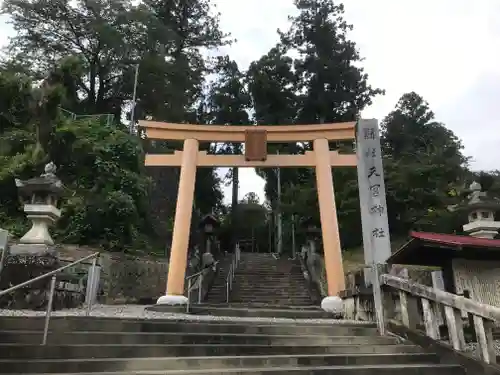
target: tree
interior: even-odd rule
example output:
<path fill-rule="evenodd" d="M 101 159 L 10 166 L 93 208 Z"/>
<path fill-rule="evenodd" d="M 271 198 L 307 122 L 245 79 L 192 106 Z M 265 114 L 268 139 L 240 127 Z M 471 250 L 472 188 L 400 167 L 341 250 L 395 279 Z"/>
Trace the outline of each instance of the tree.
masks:
<path fill-rule="evenodd" d="M 215 124 L 232 126 L 245 125 L 249 124 L 249 119 L 248 110 L 251 104 L 251 98 L 243 82 L 244 75 L 240 72 L 236 63 L 227 57 L 220 57 L 218 64 L 218 77 L 211 87 L 209 101 L 211 123 Z M 232 184 L 232 223 L 236 226 L 236 213 L 238 205 L 238 194 L 239 182 L 238 167 L 234 167 L 231 172 Z M 223 146 L 222 152 L 236 154 L 241 154 L 243 146 L 239 143 L 230 143 Z"/>
<path fill-rule="evenodd" d="M 459 139 L 441 123 L 436 122 L 434 114 L 422 97 L 413 92 L 403 95 L 395 108 L 382 122 L 382 131 L 383 135 L 381 140 L 384 156 L 384 165 L 386 172 L 386 186 L 390 228 L 395 233 L 403 235 L 421 220 L 426 221 L 426 217 L 430 215 L 436 220 L 441 215 L 448 216 L 447 206 L 453 202 L 449 192 L 463 186 L 466 173 L 467 159 L 462 153 L 463 148 Z"/>
<path fill-rule="evenodd" d="M 104 124 L 91 118 L 84 121 L 76 121 L 64 117 L 52 101 L 39 101 L 38 91 L 29 78 L 18 73 L 0 72 L 0 95 L 2 99 L 0 167 L 0 226 L 5 227 L 15 235 L 22 235 L 26 230 L 27 223 L 19 205 L 18 194 L 14 180 L 31 178 L 40 173 L 45 162 L 51 159 L 58 167 L 58 174 L 69 192 L 63 204 L 64 210 L 56 232 L 59 241 L 89 245 L 99 245 L 113 251 L 131 251 L 139 249 L 147 250 L 154 246 L 154 238 L 151 234 L 151 227 L 147 213 L 148 205 L 147 194 L 149 182 L 143 171 L 143 153 L 138 138 L 122 131 L 113 124 Z M 62 68 L 58 68 L 49 75 L 51 86 L 47 88 L 49 96 L 54 92 L 63 93 L 62 84 L 55 79 Z M 43 139 L 43 147 L 39 148 L 40 132 L 34 131 L 41 122 L 48 121 L 49 128 Z M 151 240 L 148 246 L 146 238 Z"/>
<path fill-rule="evenodd" d="M 357 119 L 361 111 L 371 103 L 373 97 L 384 92 L 379 89 L 371 87 L 368 82 L 368 77 L 360 65 L 361 59 L 354 42 L 348 39 L 347 33 L 353 28 L 343 18 L 344 9 L 343 5 L 327 0 L 295 0 L 298 15 L 290 18 L 292 24 L 288 31 L 280 31 L 280 41 L 278 50 L 283 56 L 278 59 L 276 51 L 269 55 L 276 58 L 264 58 L 260 61 L 275 61 L 276 68 L 268 68 L 262 69 L 270 79 L 257 81 L 266 83 L 260 86 L 262 90 L 273 90 L 291 94 L 283 96 L 295 105 L 288 105 L 294 113 L 284 112 L 283 119 L 294 124 L 313 124 L 331 122 L 353 121 Z M 341 234 L 344 246 L 354 246 L 360 243 L 361 235 L 356 172 L 352 170 L 334 170 L 334 182 Z M 319 215 L 315 175 L 311 169 L 300 169 L 293 174 L 285 170 L 283 181 L 283 203 L 286 210 L 294 211 L 319 223 Z M 301 153 L 312 148 L 309 143 L 291 145 L 290 153 Z M 352 144 L 338 144 L 336 148 L 341 147 L 352 151 Z M 290 84 L 286 85 L 287 78 L 279 79 L 290 75 L 294 76 Z M 284 56 L 297 56 L 292 62 Z M 267 183 L 272 184 L 272 178 L 268 178 Z M 280 75 L 267 73 L 278 71 Z M 276 98 L 272 103 L 279 103 Z M 290 204 L 296 206 L 291 209 Z M 263 118 L 263 114 L 258 115 Z"/>
<path fill-rule="evenodd" d="M 343 5 L 330 0 L 294 0 L 299 15 L 290 18 L 292 24 L 288 32 L 280 32 L 282 44 L 289 50 L 299 55 L 293 64 L 299 80 L 299 87 L 301 94 L 301 107 L 297 115 L 299 123 L 308 124 L 348 121 L 356 119 L 362 109 L 371 104 L 373 97 L 382 93 L 382 90 L 372 88 L 368 83 L 368 76 L 359 65 L 361 58 L 354 42 L 348 39 L 347 34 L 353 27 L 343 19 L 344 9 Z"/>
<path fill-rule="evenodd" d="M 44 0 L 5 0 L 1 11 L 9 16 L 17 35 L 10 39 L 8 58 L 12 61 L 23 61 L 31 67 L 31 71 L 35 78 L 44 76 L 58 65 L 60 60 L 69 56 L 77 56 L 81 67 L 81 75 L 75 77 L 74 98 L 77 94 L 80 100 L 68 109 L 74 112 L 87 113 L 114 113 L 119 118 L 123 101 L 131 97 L 131 90 L 123 91 L 126 86 L 132 87 L 126 82 L 134 77 L 126 73 L 131 69 L 127 64 L 130 59 L 134 59 L 141 54 L 134 48 L 142 34 L 137 26 L 137 13 L 129 0 L 114 0 L 110 1 L 98 0 L 89 1 L 79 0 L 72 2 L 61 0 L 48 1 Z"/>
<path fill-rule="evenodd" d="M 287 125 L 295 123 L 299 105 L 298 88 L 298 80 L 293 70 L 293 59 L 286 55 L 287 50 L 283 45 L 279 44 L 258 60 L 251 63 L 247 75 L 248 88 L 251 95 L 254 112 L 254 119 L 257 124 L 264 125 Z M 266 195 L 271 204 L 273 210 L 277 209 L 277 174 L 275 169 L 257 169 L 257 174 L 266 179 Z M 290 144 L 269 144 L 269 153 L 300 153 L 303 149 L 303 145 L 292 143 Z M 297 179 L 296 175 L 302 171 L 288 169 L 281 171 L 281 181 L 286 184 Z"/>
<path fill-rule="evenodd" d="M 250 192 L 246 194 L 240 202 L 241 203 L 252 204 L 256 204 L 260 205 L 260 201 L 258 195 L 254 192 Z"/>
<path fill-rule="evenodd" d="M 213 7 L 210 0 L 163 1 L 159 0 L 145 0 L 140 7 L 145 17 L 144 22 L 147 32 L 141 48 L 144 52 L 140 62 L 142 71 L 148 73 L 140 75 L 138 95 L 142 116 L 151 116 L 153 120 L 176 122 L 199 123 L 196 109 L 203 97 L 206 76 L 213 71 L 213 62 L 202 55 L 207 51 L 219 48 L 229 43 L 228 35 L 221 31 L 219 21 L 219 14 L 213 12 Z"/>

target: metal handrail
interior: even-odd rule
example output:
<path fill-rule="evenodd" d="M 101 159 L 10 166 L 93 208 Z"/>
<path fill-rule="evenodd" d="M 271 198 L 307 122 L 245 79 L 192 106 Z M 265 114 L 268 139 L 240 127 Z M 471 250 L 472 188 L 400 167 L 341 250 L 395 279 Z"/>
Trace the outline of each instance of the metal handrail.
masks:
<path fill-rule="evenodd" d="M 184 279 L 188 281 L 187 293 L 187 297 L 186 312 L 189 313 L 190 305 L 190 301 L 191 291 L 198 282 L 198 303 L 201 303 L 202 295 L 202 286 L 204 275 L 206 268 L 192 275 L 188 276 Z M 217 262 L 213 263 L 210 267 L 216 267 L 219 262 L 218 260 Z M 198 281 L 193 284 L 192 280 L 196 277 L 199 277 Z"/>
<path fill-rule="evenodd" d="M 241 251 L 238 243 L 237 245 L 236 243 L 235 252 L 232 258 L 228 273 L 226 279 L 226 303 L 229 303 L 229 298 L 231 290 L 232 290 L 235 273 L 235 271 L 239 263 L 240 259 Z"/>
<path fill-rule="evenodd" d="M 54 270 L 4 290 L 0 291 L 0 297 L 8 294 L 36 282 L 52 276 L 50 286 L 49 299 L 47 304 L 44 329 L 43 333 L 42 346 L 47 344 L 48 331 L 51 315 L 56 282 L 56 274 L 57 274 L 69 268 L 84 262 L 84 261 L 92 259 L 91 274 L 90 281 L 92 282 L 86 287 L 91 289 L 88 294 L 90 297 L 87 304 L 87 316 L 89 315 L 92 307 L 92 298 L 94 291 L 94 274 L 97 264 L 97 260 L 100 253 L 97 252 Z"/>

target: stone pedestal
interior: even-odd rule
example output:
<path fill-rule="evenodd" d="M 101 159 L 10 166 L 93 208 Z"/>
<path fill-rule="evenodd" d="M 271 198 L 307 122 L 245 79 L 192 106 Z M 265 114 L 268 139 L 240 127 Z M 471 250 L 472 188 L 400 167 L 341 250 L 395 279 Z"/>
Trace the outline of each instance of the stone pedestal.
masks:
<path fill-rule="evenodd" d="M 52 247 L 45 245 L 32 245 L 21 244 L 11 246 L 9 255 L 5 258 L 5 263 L 0 281 L 0 288 L 3 290 L 40 276 L 58 268 L 60 264 L 55 251 Z M 0 308 L 22 309 L 43 310 L 46 306 L 51 278 L 46 278 L 19 289 L 0 298 Z"/>

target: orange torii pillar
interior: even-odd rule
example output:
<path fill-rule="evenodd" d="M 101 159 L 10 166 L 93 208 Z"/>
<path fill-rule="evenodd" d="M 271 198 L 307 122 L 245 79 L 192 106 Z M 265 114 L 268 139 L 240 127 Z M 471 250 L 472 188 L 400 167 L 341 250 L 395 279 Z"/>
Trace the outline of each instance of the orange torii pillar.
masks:
<path fill-rule="evenodd" d="M 184 290 L 185 272 L 187 265 L 188 246 L 193 205 L 199 143 L 197 139 L 186 139 L 184 142 L 179 182 L 172 242 L 169 264 L 169 270 L 167 284 L 167 293 L 159 298 L 156 304 L 181 305 L 187 303 L 187 297 L 184 296 Z"/>

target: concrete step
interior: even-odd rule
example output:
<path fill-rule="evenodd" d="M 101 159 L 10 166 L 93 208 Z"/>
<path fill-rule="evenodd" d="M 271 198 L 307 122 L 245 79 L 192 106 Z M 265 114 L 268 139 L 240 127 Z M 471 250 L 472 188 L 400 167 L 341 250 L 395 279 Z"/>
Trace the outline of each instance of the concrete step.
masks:
<path fill-rule="evenodd" d="M 255 301 L 263 304 L 287 306 L 288 305 L 297 305 L 299 304 L 304 306 L 308 305 L 312 305 L 312 299 L 308 297 L 309 298 L 288 298 L 275 296 L 275 297 L 264 298 L 260 298 L 249 296 L 242 295 L 235 293 L 234 295 L 230 295 L 230 302 L 237 303 L 243 303 Z"/>
<path fill-rule="evenodd" d="M 242 291 L 253 292 L 262 294 L 271 292 L 275 292 L 280 294 L 293 295 L 301 295 L 306 294 L 308 290 L 305 286 L 303 287 L 294 286 L 286 284 L 287 285 L 274 285 L 270 286 L 260 285 L 250 285 L 252 284 L 244 285 L 233 283 L 233 290 Z M 220 290 L 225 292 L 226 287 L 224 284 L 224 287 L 220 286 L 214 286 L 214 290 Z"/>
<path fill-rule="evenodd" d="M 126 370 L 118 372 L 65 373 L 64 375 L 137 375 L 208 375 L 223 374 L 246 375 L 256 375 L 260 374 L 273 375 L 303 374 L 326 375 L 420 375 L 461 375 L 465 374 L 465 370 L 459 366 L 455 365 L 439 364 L 398 364 L 394 365 L 379 365 L 347 366 L 295 367 L 269 368 L 244 368 L 222 369 L 209 369 L 169 370 L 147 371 L 135 371 L 131 372 Z M 201 368 L 202 363 L 198 364 Z"/>
<path fill-rule="evenodd" d="M 275 298 L 273 299 L 258 299 L 259 302 L 264 303 L 275 304 L 288 305 L 298 303 L 302 303 L 300 304 L 304 305 L 307 303 L 311 304 L 313 307 L 311 299 L 307 300 L 288 300 Z M 241 297 L 236 296 L 230 298 L 230 301 L 238 303 L 239 302 L 243 303 L 252 301 L 252 299 L 251 298 Z"/>
<path fill-rule="evenodd" d="M 338 324 L 326 325 L 318 325 L 285 324 L 277 325 L 256 323 L 250 324 L 231 322 L 176 321 L 135 320 L 96 318 L 61 318 L 55 317 L 51 319 L 49 328 L 51 333 L 81 331 L 132 332 L 175 332 L 219 333 L 254 334 L 261 334 L 322 335 L 340 336 L 344 335 L 357 336 L 368 336 L 377 334 L 375 326 Z M 3 319 L 0 322 L 1 329 L 8 331 L 18 330 L 23 331 L 37 331 L 42 332 L 44 327 L 44 318 L 27 319 L 23 318 Z M 246 305 L 226 305 L 226 307 L 237 306 L 242 309 Z"/>
<path fill-rule="evenodd" d="M 225 307 L 232 308 L 249 308 L 253 309 L 258 308 L 279 309 L 284 309 L 283 305 L 276 305 L 267 303 L 255 302 L 235 302 L 233 301 L 229 303 L 219 304 L 215 304 L 208 302 L 203 303 L 197 306 Z M 300 310 L 319 311 L 323 311 L 320 307 L 308 304 L 309 305 L 290 305 L 286 306 L 286 310 Z M 363 322 L 363 326 L 377 327 L 376 324 L 372 322 Z M 356 326 L 359 322 L 358 320 L 354 323 L 343 323 L 343 325 L 350 326 Z M 302 323 L 298 320 L 296 324 L 304 324 L 310 327 L 310 323 Z"/>
<path fill-rule="evenodd" d="M 331 336 L 309 335 L 284 335 L 250 334 L 212 333 L 184 332 L 173 332 L 169 333 L 157 332 L 90 332 L 55 332 L 48 335 L 48 344 L 126 344 L 130 345 L 137 344 L 147 344 L 151 345 L 166 344 L 228 344 L 239 345 L 243 344 L 264 345 L 310 345 L 317 346 L 334 344 L 371 345 L 394 344 L 398 341 L 392 337 L 362 336 Z M 40 331 L 17 331 L 0 331 L 0 343 L 8 343 L 31 344 L 41 341 Z"/>
<path fill-rule="evenodd" d="M 267 290 L 261 289 L 242 289 L 235 287 L 232 292 L 236 294 L 242 294 L 247 296 L 250 295 L 255 295 L 259 297 L 269 296 L 267 297 L 280 296 L 287 297 L 290 299 L 304 297 L 308 297 L 308 294 L 304 291 L 305 292 L 286 293 L 286 289 L 271 289 Z"/>
<path fill-rule="evenodd" d="M 283 293 L 287 293 L 291 294 L 298 293 L 305 293 L 307 290 L 305 283 L 296 284 L 288 283 L 272 283 L 268 284 L 262 283 L 240 283 L 236 281 L 233 284 L 233 288 L 241 289 L 245 289 L 253 291 L 263 291 L 261 292 L 270 291 L 279 291 Z"/>
<path fill-rule="evenodd" d="M 245 356 L 231 357 L 218 356 L 210 357 L 177 357 L 135 358 L 131 360 L 127 358 L 71 359 L 21 360 L 0 360 L 0 373 L 17 373 L 30 374 L 41 373 L 82 372 L 93 373 L 104 371 L 126 371 L 130 372 L 143 371 L 197 370 L 201 367 L 205 370 L 224 370 L 244 368 L 261 368 L 304 367 L 342 366 L 389 365 L 402 364 L 406 365 L 425 364 L 434 364 L 439 362 L 439 358 L 432 354 L 418 353 L 410 354 L 375 354 L 327 355 L 323 354 L 290 356 L 286 355 Z"/>
<path fill-rule="evenodd" d="M 7 359 L 74 359 L 97 358 L 129 358 L 162 357 L 216 356 L 257 355 L 290 355 L 334 354 L 338 355 L 357 354 L 389 354 L 396 353 L 401 354 L 422 353 L 423 351 L 420 347 L 408 344 L 378 345 L 341 345 L 337 344 L 321 346 L 300 346 L 282 345 L 278 346 L 260 345 L 244 345 L 210 344 L 200 344 L 146 345 L 142 344 L 132 345 L 107 345 L 97 344 L 63 345 L 54 344 L 45 346 L 34 344 L 21 345 L 17 344 L 0 344 L 0 358 Z"/>
<path fill-rule="evenodd" d="M 276 305 L 287 306 L 292 304 L 295 305 L 306 305 L 311 303 L 312 299 L 308 296 L 292 296 L 288 297 L 284 295 L 256 295 L 248 293 L 243 294 L 236 291 L 232 294 L 230 294 L 230 299 L 232 299 L 237 298 L 245 302 L 249 302 L 253 301 L 265 304 L 269 304 L 273 302 Z"/>
<path fill-rule="evenodd" d="M 257 308 L 238 308 L 216 307 L 210 307 L 193 305 L 190 309 L 193 314 L 205 314 L 217 316 L 248 317 L 286 318 L 297 319 L 331 319 L 336 317 L 332 314 L 319 309 L 312 311 L 308 310 L 286 309 L 285 308 L 279 309 Z M 260 302 L 257 300 L 252 300 L 252 302 Z"/>
<path fill-rule="evenodd" d="M 271 305 L 278 306 L 285 308 L 282 306 L 293 306 L 291 305 L 306 307 L 311 306 L 312 300 L 309 296 L 305 297 L 296 297 L 288 298 L 279 296 L 275 296 L 263 297 L 258 296 L 258 298 L 247 295 L 235 292 L 229 295 L 232 303 L 236 303 L 235 298 L 243 300 L 238 303 L 251 303 L 254 299 L 255 303 L 259 303 L 263 305 L 263 307 Z M 283 301 L 288 301 L 288 303 L 283 303 Z M 280 302 L 272 302 L 276 300 Z"/>

